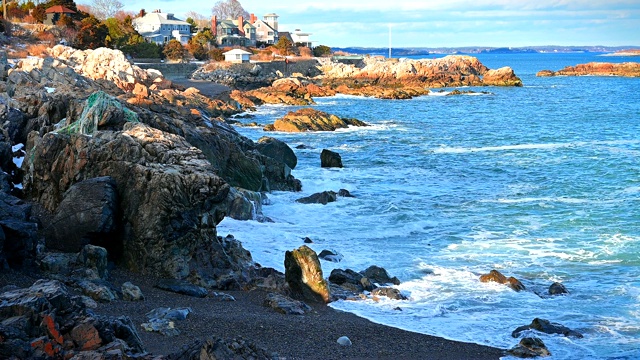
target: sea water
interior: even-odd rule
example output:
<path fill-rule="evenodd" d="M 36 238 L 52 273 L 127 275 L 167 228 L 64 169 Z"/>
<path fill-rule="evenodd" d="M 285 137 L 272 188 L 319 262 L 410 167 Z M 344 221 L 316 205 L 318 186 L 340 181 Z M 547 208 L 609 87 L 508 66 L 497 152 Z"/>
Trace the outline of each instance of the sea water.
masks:
<path fill-rule="evenodd" d="M 314 251 L 332 250 L 343 256 L 341 263 L 321 262 L 326 277 L 335 267 L 362 270 L 371 265 L 382 266 L 403 282 L 398 287 L 410 300 L 338 301 L 329 305 L 390 326 L 460 341 L 510 348 L 518 343 L 511 331 L 540 317 L 583 333 L 583 339 L 529 332 L 543 340 L 556 359 L 640 359 L 640 90 L 639 78 L 599 77 L 535 77 L 536 71 L 595 61 L 624 62 L 634 58 L 600 57 L 593 54 L 521 54 L 517 55 L 481 55 L 477 57 L 490 68 L 511 66 L 524 82 L 524 88 L 465 88 L 490 94 L 447 96 L 435 89 L 433 94 L 408 100 L 386 100 L 349 96 L 316 98 L 314 108 L 345 117 L 356 117 L 372 126 L 327 132 L 289 133 L 266 133 L 260 128 L 237 128 L 244 135 L 254 140 L 271 135 L 292 146 L 305 145 L 305 149 L 295 149 L 299 164 L 291 173 L 303 183 L 302 193 L 276 192 L 269 194 L 271 204 L 262 209 L 273 223 L 224 219 L 218 228 L 220 234 L 232 233 L 251 251 L 255 262 L 284 271 L 284 252 L 302 246 L 304 237 L 311 238 Z M 355 196 L 324 205 L 301 205 L 294 200 L 319 191 L 347 189 Z M 518 293 L 503 285 L 479 282 L 479 276 L 493 269 L 521 280 L 528 289 Z M 266 125 L 297 106 L 262 106 L 251 120 Z M 321 149 L 339 152 L 345 168 L 324 169 L 319 166 Z M 552 282 L 562 282 L 570 292 L 567 296 L 545 296 Z"/>

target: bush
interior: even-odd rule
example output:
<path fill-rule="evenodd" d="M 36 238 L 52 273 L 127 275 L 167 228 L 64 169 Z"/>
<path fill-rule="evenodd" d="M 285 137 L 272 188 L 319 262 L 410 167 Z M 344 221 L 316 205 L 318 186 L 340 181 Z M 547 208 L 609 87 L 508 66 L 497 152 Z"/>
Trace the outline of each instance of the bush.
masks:
<path fill-rule="evenodd" d="M 162 57 L 162 47 L 152 42 L 142 42 L 138 43 L 124 45 L 121 49 L 124 53 L 133 57 L 134 58 L 157 59 Z"/>
<path fill-rule="evenodd" d="M 37 44 L 33 45 L 28 45 L 26 49 L 30 56 L 44 57 L 48 55 L 48 48 L 46 45 L 40 44 Z"/>
<path fill-rule="evenodd" d="M 301 57 L 305 58 L 309 58 L 313 56 L 312 50 L 307 47 L 300 47 L 299 49 L 299 53 Z"/>
<path fill-rule="evenodd" d="M 185 50 L 182 44 L 178 40 L 172 39 L 166 44 L 164 48 L 163 53 L 167 59 L 175 61 L 183 60 L 185 57 Z"/>
<path fill-rule="evenodd" d="M 224 50 L 219 48 L 213 48 L 215 49 L 211 49 L 208 53 L 209 59 L 213 60 L 214 61 L 224 61 L 224 54 L 223 56 Z"/>

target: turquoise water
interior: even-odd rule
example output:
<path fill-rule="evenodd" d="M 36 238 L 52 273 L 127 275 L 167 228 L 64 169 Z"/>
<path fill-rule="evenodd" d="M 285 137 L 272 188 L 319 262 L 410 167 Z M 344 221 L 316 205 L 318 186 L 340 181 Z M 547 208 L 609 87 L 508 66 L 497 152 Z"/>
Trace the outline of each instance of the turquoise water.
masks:
<path fill-rule="evenodd" d="M 315 108 L 342 116 L 357 117 L 373 126 L 326 133 L 265 133 L 259 128 L 237 128 L 241 133 L 255 140 L 269 134 L 293 146 L 304 144 L 312 148 L 296 151 L 300 163 L 292 173 L 303 182 L 303 193 L 273 193 L 263 212 L 276 223 L 244 222 L 226 219 L 219 225 L 219 234 L 233 233 L 262 265 L 283 270 L 284 251 L 299 247 L 304 236 L 314 239 L 313 250 L 331 249 L 343 255 L 341 263 L 322 262 L 326 277 L 334 267 L 362 270 L 372 264 L 381 265 L 404 282 L 398 288 L 410 297 L 409 301 L 339 301 L 330 305 L 396 327 L 457 340 L 510 348 L 520 340 L 511 337 L 512 330 L 539 317 L 560 323 L 586 335 L 582 340 L 535 333 L 547 344 L 555 359 L 640 359 L 640 193 L 640 80 L 611 77 L 534 77 L 537 71 L 593 61 L 623 62 L 635 58 L 599 57 L 592 54 L 522 54 L 477 56 L 488 68 L 511 66 L 526 85 L 522 88 L 469 88 L 478 91 L 491 91 L 489 95 L 439 96 L 433 95 L 400 101 L 343 96 L 316 99 Z M 343 188 L 350 190 L 356 198 L 342 198 L 325 206 L 296 204 L 293 200 L 316 192 Z M 526 292 L 517 293 L 502 285 L 479 283 L 478 276 L 493 269 L 518 278 L 528 287 Z M 264 106 L 254 113 L 257 123 L 270 123 L 296 107 Z M 324 147 L 341 153 L 344 169 L 320 169 L 319 154 Z M 562 282 L 570 292 L 569 296 L 552 297 L 541 296 L 554 281 Z"/>

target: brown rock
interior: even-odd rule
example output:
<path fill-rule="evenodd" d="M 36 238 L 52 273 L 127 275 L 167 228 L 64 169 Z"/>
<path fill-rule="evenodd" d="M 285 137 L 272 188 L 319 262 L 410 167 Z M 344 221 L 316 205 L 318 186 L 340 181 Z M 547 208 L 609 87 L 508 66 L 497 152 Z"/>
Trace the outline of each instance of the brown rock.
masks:
<path fill-rule="evenodd" d="M 496 70 L 489 70 L 485 73 L 483 77 L 483 81 L 484 85 L 492 86 L 512 86 L 521 87 L 523 86 L 522 82 L 515 74 L 513 70 L 509 67 L 503 67 Z"/>
<path fill-rule="evenodd" d="M 612 63 L 593 62 L 585 64 L 579 64 L 575 66 L 568 66 L 560 70 L 555 72 L 548 70 L 544 70 L 537 73 L 537 76 L 587 76 L 589 75 L 604 76 L 640 77 L 640 63 L 631 62 L 619 63 Z"/>
<path fill-rule="evenodd" d="M 546 357 L 551 355 L 550 351 L 549 351 L 544 343 L 541 339 L 533 337 L 534 338 L 526 337 L 528 338 L 523 338 L 517 346 L 507 351 L 510 354 L 516 357 L 523 358 Z"/>
<path fill-rule="evenodd" d="M 78 348 L 82 351 L 91 350 L 95 350 L 101 346 L 102 342 L 97 329 L 90 323 L 83 323 L 78 325 L 71 330 L 70 335 L 72 339 Z"/>
<path fill-rule="evenodd" d="M 480 276 L 480 282 L 488 282 L 493 281 L 502 284 L 506 284 L 514 290 L 517 291 L 525 290 L 525 287 L 520 281 L 513 277 L 508 278 L 498 271 L 496 270 L 491 270 L 489 274 L 485 274 Z"/>
<path fill-rule="evenodd" d="M 330 292 L 328 284 L 323 277 L 322 269 L 316 253 L 310 248 L 304 245 L 299 248 L 285 253 L 285 278 L 291 289 L 294 294 L 310 301 L 325 303 L 330 302 Z"/>
<path fill-rule="evenodd" d="M 138 83 L 136 83 L 133 90 L 133 94 L 137 96 L 137 97 L 146 98 L 149 96 L 149 90 L 145 85 Z"/>
<path fill-rule="evenodd" d="M 294 112 L 290 112 L 280 119 L 276 120 L 272 127 L 265 128 L 265 131 L 303 132 L 308 131 L 334 131 L 339 128 L 346 128 L 349 126 L 367 126 L 367 124 L 356 119 L 343 118 L 314 109 L 310 108 L 304 108 Z"/>

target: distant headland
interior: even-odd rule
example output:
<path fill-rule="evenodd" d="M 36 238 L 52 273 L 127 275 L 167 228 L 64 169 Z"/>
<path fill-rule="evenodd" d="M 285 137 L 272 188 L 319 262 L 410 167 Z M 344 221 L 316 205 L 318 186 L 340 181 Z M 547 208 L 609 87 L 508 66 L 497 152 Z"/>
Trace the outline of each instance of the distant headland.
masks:
<path fill-rule="evenodd" d="M 512 47 L 484 47 L 480 46 L 462 47 L 413 47 L 391 48 L 392 56 L 396 57 L 411 56 L 424 56 L 432 54 L 505 54 L 532 53 L 609 53 L 614 56 L 623 56 L 640 55 L 640 46 L 559 46 L 552 45 L 548 46 Z M 379 47 L 332 47 L 333 52 L 341 52 L 353 54 L 389 55 L 389 48 Z"/>

